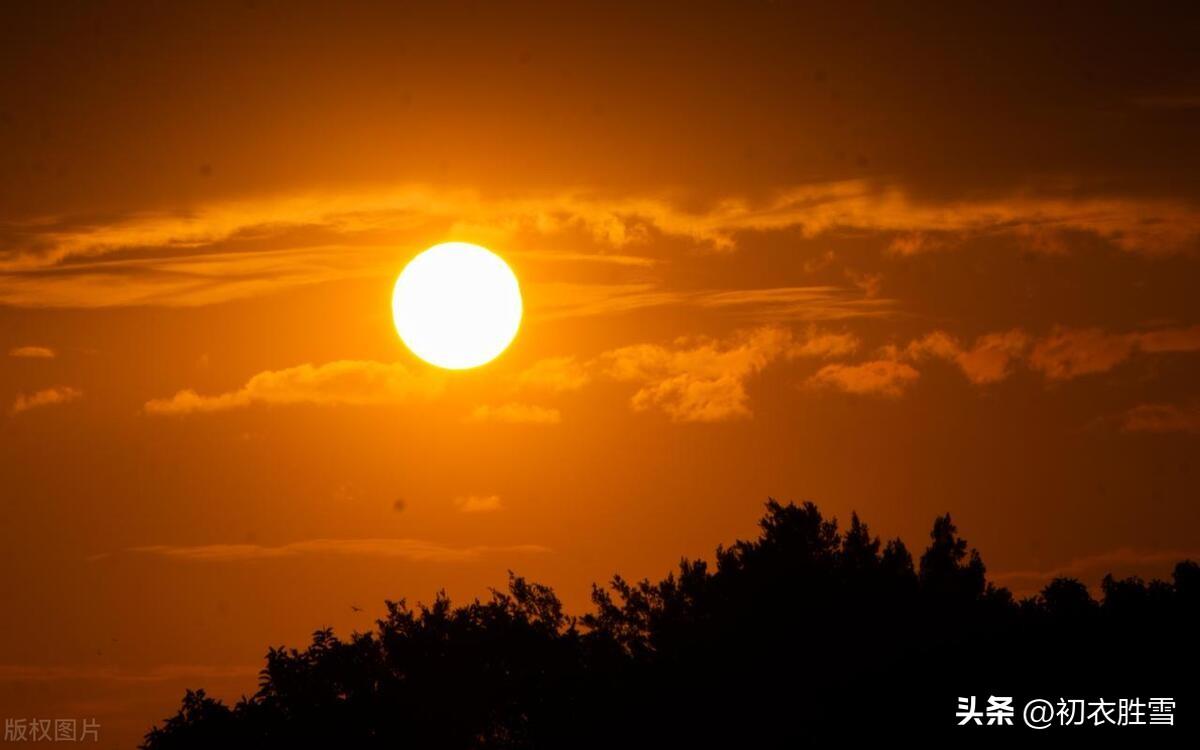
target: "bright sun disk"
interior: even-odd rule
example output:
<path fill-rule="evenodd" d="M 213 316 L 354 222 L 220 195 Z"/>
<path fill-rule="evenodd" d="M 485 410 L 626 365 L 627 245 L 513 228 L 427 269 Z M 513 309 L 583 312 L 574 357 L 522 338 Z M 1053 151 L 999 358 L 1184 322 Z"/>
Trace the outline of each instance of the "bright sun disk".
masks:
<path fill-rule="evenodd" d="M 522 299 L 516 276 L 503 259 L 485 248 L 468 243 L 452 242 L 433 246 L 416 256 L 402 271 L 395 285 L 392 303 L 394 322 L 400 337 L 414 354 L 429 363 L 446 369 L 467 369 L 487 363 L 504 351 L 516 335 L 522 316 Z"/>

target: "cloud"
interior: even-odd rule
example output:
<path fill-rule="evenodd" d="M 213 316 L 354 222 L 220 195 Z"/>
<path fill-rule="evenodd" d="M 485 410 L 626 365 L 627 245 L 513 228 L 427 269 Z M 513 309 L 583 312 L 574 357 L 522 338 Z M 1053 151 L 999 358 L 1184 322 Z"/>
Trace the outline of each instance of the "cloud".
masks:
<path fill-rule="evenodd" d="M 812 358 L 830 358 L 846 356 L 854 353 L 859 347 L 861 343 L 857 337 L 849 333 L 838 333 L 822 332 L 811 326 L 807 331 L 805 338 L 790 348 L 788 352 L 789 356 Z"/>
<path fill-rule="evenodd" d="M 22 393 L 18 394 L 11 408 L 11 412 L 15 414 L 36 408 L 64 404 L 77 400 L 82 397 L 83 393 L 80 389 L 69 386 L 56 386 L 37 391 L 29 396 Z"/>
<path fill-rule="evenodd" d="M 889 397 L 900 397 L 907 387 L 919 380 L 919 372 L 909 364 L 892 359 L 881 359 L 857 364 L 832 364 L 824 366 L 807 381 L 810 386 L 823 387 L 831 387 L 845 392 L 858 395 L 875 395 Z"/>
<path fill-rule="evenodd" d="M 561 413 L 556 409 L 543 407 L 523 403 L 513 402 L 496 406 L 482 405 L 475 408 L 467 418 L 468 422 L 495 422 L 513 424 L 557 424 L 561 422 Z"/>
<path fill-rule="evenodd" d="M 1149 353 L 1189 352 L 1200 351 L 1200 324 L 1186 328 L 1164 329 L 1140 332 L 1134 335 L 1137 346 L 1141 351 Z"/>
<path fill-rule="evenodd" d="M 642 344 L 614 349 L 583 363 L 570 356 L 541 359 L 516 377 L 519 385 L 559 392 L 582 389 L 597 373 L 620 381 L 643 383 L 630 402 L 636 411 L 660 409 L 677 422 L 712 422 L 751 416 L 744 382 L 776 359 L 812 358 L 827 359 L 853 354 L 860 346 L 859 338 L 847 332 L 828 332 L 811 325 L 800 338 L 783 326 L 766 325 L 737 333 L 725 342 L 705 337 L 676 339 L 673 346 Z M 515 403 L 497 407 L 479 406 L 468 419 L 472 421 L 559 422 L 559 411 Z"/>
<path fill-rule="evenodd" d="M 1166 329 L 1127 333 L 1109 333 L 1100 328 L 1072 329 L 1059 327 L 1035 344 L 1029 358 L 1030 366 L 1040 371 L 1050 380 L 1065 380 L 1088 374 L 1107 372 L 1139 351 L 1150 353 L 1189 352 L 1200 351 L 1200 325 L 1186 328 Z"/>
<path fill-rule="evenodd" d="M 725 343 L 708 338 L 678 339 L 673 347 L 650 344 L 629 346 L 603 353 L 597 361 L 609 377 L 622 381 L 643 384 L 630 400 L 635 411 L 660 409 L 676 422 L 712 422 L 751 417 L 745 385 L 746 380 L 786 353 L 794 340 L 787 329 L 775 326 L 764 326 L 750 331 L 738 333 Z"/>
<path fill-rule="evenodd" d="M 993 573 L 988 576 L 993 582 L 1011 589 L 1018 595 L 1029 595 L 1039 591 L 1054 578 L 1074 578 L 1094 586 L 1106 575 L 1110 573 L 1117 579 L 1135 575 L 1147 579 L 1157 577 L 1169 580 L 1175 563 L 1188 559 L 1200 560 L 1200 549 L 1186 550 L 1139 550 L 1131 548 L 1121 548 L 1107 552 L 1073 559 L 1059 566 L 1042 570 L 1030 569 Z M 1094 590 L 1092 594 L 1098 596 L 1099 592 Z"/>
<path fill-rule="evenodd" d="M 1123 196 L 1082 198 L 1051 194 L 1024 193 L 981 200 L 956 200 L 937 202 L 916 202 L 899 192 L 885 191 L 875 203 L 876 217 L 864 217 L 857 213 L 872 201 L 852 202 L 843 219 L 848 227 L 896 232 L 889 249 L 897 255 L 912 255 L 951 249 L 974 237 L 1006 235 L 1016 238 L 1027 249 L 1045 252 L 1060 252 L 1065 249 L 1062 238 L 1072 233 L 1087 233 L 1126 251 L 1152 257 L 1193 251 L 1200 234 L 1200 212 L 1186 201 L 1147 199 Z"/>
<path fill-rule="evenodd" d="M 846 268 L 843 273 L 848 280 L 862 291 L 867 298 L 874 298 L 878 297 L 883 285 L 883 274 L 878 272 L 872 273 L 864 272 L 860 272 L 850 268 Z"/>
<path fill-rule="evenodd" d="M 1200 326 L 1112 334 L 1099 329 L 1057 329 L 1037 341 L 1020 328 L 980 335 L 968 346 L 944 330 L 934 330 L 900 348 L 892 344 L 881 348 L 876 359 L 859 363 L 833 362 L 822 367 L 805 382 L 811 387 L 831 387 L 851 394 L 900 397 L 921 375 L 914 365 L 930 357 L 954 363 L 973 385 L 988 385 L 1005 380 L 1022 360 L 1051 380 L 1069 379 L 1085 373 L 1106 371 L 1138 351 L 1153 353 L 1200 351 Z M 841 358 L 857 352 L 861 343 L 853 334 L 823 332 L 811 326 L 800 340 L 781 327 L 768 326 L 758 329 L 758 343 L 733 346 L 724 355 L 716 343 L 706 339 L 689 347 L 685 338 L 676 349 L 651 345 L 632 346 L 610 352 L 598 359 L 611 376 L 619 380 L 648 382 L 633 398 L 634 409 L 661 408 L 678 421 L 712 421 L 750 415 L 743 381 L 779 356 Z M 1164 428 L 1171 423 L 1185 430 L 1186 416 L 1171 417 L 1160 409 L 1157 416 Z M 1144 422 L 1153 416 L 1148 412 L 1136 416 Z M 724 356 L 728 358 L 724 367 L 715 364 Z"/>
<path fill-rule="evenodd" d="M 949 241 L 930 232 L 914 233 L 902 233 L 892 238 L 888 245 L 888 251 L 895 255 L 906 257 L 948 249 L 952 245 Z"/>
<path fill-rule="evenodd" d="M 1067 380 L 1082 375 L 1108 371 L 1131 355 L 1135 345 L 1135 339 L 1128 335 L 1112 335 L 1098 328 L 1080 329 L 1065 329 L 1061 328 L 1036 343 L 1030 356 L 1030 365 L 1052 380 Z"/>
<path fill-rule="evenodd" d="M 590 284 L 551 282 L 531 285 L 529 297 L 531 316 L 544 320 L 618 314 L 649 308 L 674 306 L 727 311 L 747 319 L 761 322 L 816 321 L 886 316 L 894 312 L 895 300 L 871 298 L 861 291 L 832 286 L 789 287 L 745 289 L 669 290 L 650 283 L 612 284 Z"/>
<path fill-rule="evenodd" d="M 584 365 L 571 356 L 562 356 L 541 359 L 517 375 L 518 385 L 557 392 L 564 392 L 578 390 L 588 383 L 590 377 Z"/>
<path fill-rule="evenodd" d="M 977 338 L 971 349 L 959 353 L 954 359 L 970 381 L 976 384 L 987 384 L 1002 380 L 1008 376 L 1011 363 L 1022 356 L 1030 344 L 1028 335 L 1020 329 L 1014 329 L 1009 331 L 987 334 Z"/>
<path fill-rule="evenodd" d="M 192 390 L 180 391 L 170 398 L 156 399 L 146 402 L 145 411 L 150 414 L 171 416 L 220 411 L 246 407 L 255 404 L 377 405 L 405 403 L 418 399 L 430 398 L 441 391 L 443 381 L 435 376 L 414 374 L 402 364 L 351 360 L 342 360 L 314 366 L 308 363 L 280 370 L 257 373 L 239 390 L 209 396 L 201 395 Z"/>
<path fill-rule="evenodd" d="M 1058 247 L 1064 233 L 1087 232 L 1126 250 L 1149 255 L 1191 252 L 1200 236 L 1200 209 L 1182 200 L 1126 198 L 1081 198 L 1050 192 L 1027 192 L 981 200 L 919 200 L 895 186 L 861 179 L 796 186 L 757 200 L 735 195 L 715 198 L 697 209 L 695 196 L 660 193 L 618 198 L 583 190 L 500 196 L 415 185 L 226 201 L 170 212 L 135 211 L 92 219 L 67 216 L 7 223 L 5 249 L 0 252 L 0 304 L 39 307 L 98 307 L 128 305 L 200 305 L 264 294 L 299 285 L 394 272 L 396 244 L 428 242 L 430 238 L 452 236 L 503 242 L 522 232 L 548 235 L 580 229 L 602 245 L 619 249 L 660 236 L 682 238 L 723 252 L 735 249 L 740 233 L 790 230 L 809 238 L 835 233 L 876 234 L 890 242 L 894 252 L 912 254 L 948 248 L 979 235 L 1008 234 L 1035 248 Z M 654 261 L 627 253 L 540 253 L 566 261 L 604 262 L 638 269 Z M 878 282 L 866 278 L 864 289 L 878 291 Z"/>
<path fill-rule="evenodd" d="M 908 357 L 915 359 L 930 357 L 940 358 L 955 363 L 973 384 L 982 385 L 998 382 L 1006 378 L 1011 373 L 1011 364 L 1021 358 L 1030 345 L 1030 337 L 1019 328 L 1008 331 L 988 334 L 978 337 L 970 348 L 963 348 L 955 337 L 943 331 L 934 331 L 908 345 L 905 352 Z"/>
<path fill-rule="evenodd" d="M 266 295 L 285 289 L 380 274 L 384 248 L 347 243 L 335 245 L 297 246 L 293 238 L 280 238 L 283 248 L 260 249 L 261 240 L 254 248 L 223 252 L 209 247 L 175 247 L 137 250 L 134 257 L 65 259 L 50 265 L 23 266 L 6 270 L 0 262 L 0 303 L 19 307 L 94 308 L 133 306 L 192 307 Z"/>
<path fill-rule="evenodd" d="M 188 546 L 156 545 L 129 548 L 127 552 L 193 562 L 232 562 L 292 558 L 306 556 L 336 556 L 399 559 L 415 562 L 435 562 L 440 563 L 469 562 L 488 554 L 501 553 L 535 554 L 549 552 L 548 548 L 538 545 L 452 547 L 434 542 L 408 538 L 364 538 L 360 539 L 312 539 L 275 546 L 251 544 L 219 544 Z"/>
<path fill-rule="evenodd" d="M 531 319 L 550 320 L 618 314 L 649 308 L 683 304 L 688 299 L 686 294 L 664 290 L 651 283 L 597 284 L 562 282 L 544 282 L 530 285 L 527 301 Z"/>
<path fill-rule="evenodd" d="M 698 307 L 728 309 L 754 319 L 774 322 L 838 320 L 853 318 L 884 316 L 893 313 L 895 301 L 877 298 L 867 292 L 850 290 L 834 286 L 807 286 L 709 291 L 692 293 L 690 302 Z"/>
<path fill-rule="evenodd" d="M 15 347 L 9 350 L 9 356 L 17 358 L 55 358 L 56 352 L 52 348 L 43 346 L 31 346 L 25 346 Z"/>
<path fill-rule="evenodd" d="M 597 264 L 646 268 L 653 267 L 659 262 L 655 259 L 648 257 L 607 252 L 603 253 L 588 253 L 578 252 L 517 250 L 506 253 L 509 257 L 517 259 L 526 259 L 544 262 L 577 263 Z"/>
<path fill-rule="evenodd" d="M 502 509 L 501 500 L 498 495 L 490 495 L 486 496 L 468 496 L 455 498 L 453 502 L 459 512 L 471 514 L 478 513 L 488 513 L 497 511 Z"/>
<path fill-rule="evenodd" d="M 1169 433 L 1173 432 L 1200 433 L 1200 403 L 1194 402 L 1186 405 L 1181 405 L 1166 403 L 1154 403 L 1140 404 L 1124 412 L 1120 417 L 1121 429 L 1127 432 Z"/>
<path fill-rule="evenodd" d="M 1066 380 L 1088 374 L 1106 372 L 1138 353 L 1200 352 L 1200 326 L 1117 333 L 1108 332 L 1100 328 L 1071 329 L 1059 326 L 1036 341 L 1020 328 L 979 336 L 970 347 L 963 346 L 958 339 L 945 331 L 935 330 L 911 342 L 901 351 L 893 351 L 893 358 L 904 358 L 914 361 L 932 357 L 955 363 L 972 383 L 982 385 L 998 382 L 1009 376 L 1015 363 L 1025 360 L 1031 368 L 1042 373 L 1048 380 Z"/>

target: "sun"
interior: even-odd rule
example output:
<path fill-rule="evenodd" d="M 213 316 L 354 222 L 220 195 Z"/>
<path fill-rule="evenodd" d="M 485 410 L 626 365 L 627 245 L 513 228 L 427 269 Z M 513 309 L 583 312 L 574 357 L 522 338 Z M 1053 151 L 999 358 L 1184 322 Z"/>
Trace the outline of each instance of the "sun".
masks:
<path fill-rule="evenodd" d="M 523 313 L 523 303 L 517 278 L 505 261 L 494 253 L 478 245 L 459 242 L 450 242 L 433 246 L 413 258 L 402 271 L 395 284 L 392 301 L 393 319 L 399 336 L 414 354 L 430 364 L 447 369 L 467 369 L 482 365 L 494 359 L 506 349 L 517 333 Z"/>

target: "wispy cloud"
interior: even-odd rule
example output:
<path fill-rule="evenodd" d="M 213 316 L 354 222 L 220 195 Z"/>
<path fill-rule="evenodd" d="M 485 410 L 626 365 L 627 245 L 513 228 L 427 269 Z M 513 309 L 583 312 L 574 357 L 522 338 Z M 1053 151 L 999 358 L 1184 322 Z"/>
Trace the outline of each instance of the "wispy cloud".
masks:
<path fill-rule="evenodd" d="M 823 367 L 806 381 L 812 387 L 829 387 L 856 395 L 874 395 L 894 398 L 901 396 L 908 387 L 919 379 L 920 373 L 909 364 L 891 359 L 881 359 L 855 364 L 830 364 Z"/>
<path fill-rule="evenodd" d="M 9 350 L 9 357 L 24 358 L 47 359 L 55 358 L 56 352 L 50 347 L 43 346 L 28 345 L 13 348 Z"/>
<path fill-rule="evenodd" d="M 1187 404 L 1155 403 L 1140 404 L 1123 413 L 1119 419 L 1121 429 L 1127 432 L 1168 433 L 1176 432 L 1187 433 L 1200 433 L 1200 401 Z"/>
<path fill-rule="evenodd" d="M 955 337 L 943 331 L 934 331 L 908 345 L 905 354 L 912 359 L 935 357 L 954 362 L 971 382 L 977 385 L 985 385 L 1003 380 L 1010 374 L 1012 363 L 1022 357 L 1030 345 L 1030 337 L 1019 328 L 1008 331 L 987 334 L 977 338 L 972 346 L 964 348 Z"/>
<path fill-rule="evenodd" d="M 475 408 L 466 419 L 470 422 L 495 422 L 511 424 L 536 424 L 549 425 L 561 423 L 561 414 L 558 409 L 543 407 L 535 405 L 516 402 L 512 402 L 495 406 L 487 405 L 481 405 Z"/>
<path fill-rule="evenodd" d="M 918 201 L 898 187 L 862 179 L 795 186 L 758 201 L 732 195 L 689 210 L 687 196 L 648 195 L 619 198 L 581 190 L 508 196 L 486 195 L 472 191 L 411 185 L 382 190 L 341 191 L 208 204 L 186 212 L 124 214 L 83 221 L 65 217 L 10 226 L 17 239 L 25 238 L 25 249 L 5 264 L 10 267 L 25 267 L 43 257 L 55 261 L 71 257 L 102 255 L 115 249 L 146 247 L 197 247 L 233 237 L 299 226 L 318 226 L 342 232 L 413 227 L 438 220 L 453 222 L 452 230 L 514 231 L 521 228 L 545 233 L 578 226 L 609 245 L 620 247 L 643 238 L 651 231 L 691 238 L 723 249 L 735 245 L 737 232 L 799 228 L 812 237 L 837 228 L 937 232 L 993 231 L 1024 227 L 1070 227 L 1110 236 L 1133 248 L 1151 240 L 1195 237 L 1197 211 L 1183 202 L 1126 198 L 1082 198 L 1029 192 L 981 200 Z"/>
<path fill-rule="evenodd" d="M 488 495 L 486 496 L 468 496 L 455 498 L 453 502 L 455 506 L 460 512 L 470 514 L 495 512 L 502 509 L 501 498 L 497 495 Z"/>
<path fill-rule="evenodd" d="M 1083 375 L 1105 372 L 1127 359 L 1133 353 L 1136 342 L 1133 336 L 1111 334 L 1098 328 L 1083 329 L 1059 329 L 1036 343 L 1030 357 L 1030 365 L 1052 380 L 1067 380 Z"/>
<path fill-rule="evenodd" d="M 454 547 L 425 540 L 406 538 L 354 538 L 350 539 L 311 539 L 275 546 L 252 544 L 218 544 L 187 546 L 155 545 L 130 548 L 126 552 L 150 555 L 192 562 L 232 562 L 289 558 L 305 556 L 339 556 L 401 559 L 416 562 L 452 563 L 473 561 L 489 554 L 533 554 L 549 552 L 548 548 L 538 545 L 482 546 Z"/>
<path fill-rule="evenodd" d="M 657 265 L 658 261 L 650 257 L 609 252 L 599 253 L 589 253 L 558 251 L 543 251 L 517 250 L 507 252 L 508 256 L 518 260 L 526 259 L 542 262 L 575 263 L 623 266 L 642 268 L 649 268 Z"/>
<path fill-rule="evenodd" d="M 1149 353 L 1190 352 L 1200 351 L 1200 325 L 1184 328 L 1162 329 L 1125 333 L 1111 333 L 1099 328 L 1073 329 L 1059 327 L 1035 344 L 1029 356 L 1029 366 L 1040 371 L 1050 380 L 1066 380 L 1089 374 L 1107 372 L 1139 351 Z"/>
<path fill-rule="evenodd" d="M 0 303 L 21 307 L 92 308 L 139 306 L 191 307 L 260 296 L 284 289 L 370 275 L 380 271 L 386 249 L 353 244 L 298 246 L 281 239 L 285 247 L 266 250 L 259 248 L 220 252 L 207 248 L 182 249 L 172 246 L 167 254 L 146 249 L 132 257 L 74 257 L 50 264 L 0 270 Z"/>
<path fill-rule="evenodd" d="M 80 399 L 83 394 L 82 390 L 69 386 L 54 386 L 27 395 L 23 393 L 18 394 L 11 408 L 11 413 L 16 414 L 37 408 L 65 404 Z"/>
<path fill-rule="evenodd" d="M 559 282 L 545 282 L 532 285 L 527 299 L 531 318 L 549 320 L 618 314 L 644 309 L 680 304 L 685 297 L 679 293 L 665 290 L 651 283 L 599 284 Z"/>
<path fill-rule="evenodd" d="M 895 311 L 895 300 L 876 298 L 860 290 L 831 286 L 809 286 L 710 291 L 692 294 L 691 303 L 700 307 L 726 309 L 754 319 L 779 322 L 794 321 L 824 321 L 889 315 Z"/>
<path fill-rule="evenodd" d="M 705 337 L 680 337 L 669 345 L 647 343 L 617 348 L 584 362 L 573 356 L 543 358 L 517 375 L 518 387 L 562 393 L 579 389 L 600 376 L 641 385 L 630 401 L 635 410 L 661 409 L 677 422 L 712 422 L 751 416 L 744 382 L 776 359 L 832 359 L 853 354 L 862 342 L 852 333 L 822 330 L 811 323 L 800 336 L 784 325 L 770 324 L 738 332 L 724 340 Z M 479 406 L 469 418 L 475 421 L 558 422 L 559 411 L 514 402 L 499 407 Z"/>
<path fill-rule="evenodd" d="M 172 416 L 229 410 L 259 404 L 276 405 L 305 403 L 319 405 L 368 405 L 397 404 L 434 396 L 442 390 L 442 379 L 431 374 L 415 374 L 402 364 L 352 360 L 341 360 L 320 365 L 304 364 L 280 370 L 266 371 L 256 374 L 239 390 L 213 395 L 201 395 L 192 390 L 180 391 L 170 398 L 150 400 L 143 407 L 148 414 Z"/>
<path fill-rule="evenodd" d="M 827 359 L 847 356 L 857 351 L 861 344 L 860 340 L 855 335 L 844 332 L 825 332 L 810 326 L 803 339 L 795 343 L 788 352 L 789 356 Z"/>
<path fill-rule="evenodd" d="M 790 330 L 776 326 L 765 326 L 737 334 L 725 342 L 707 338 L 679 339 L 671 346 L 644 344 L 625 347 L 604 353 L 598 361 L 608 375 L 620 381 L 636 382 L 642 384 L 630 401 L 636 411 L 660 409 L 676 422 L 714 422 L 751 416 L 745 384 L 746 380 L 786 353 L 793 340 Z"/>
<path fill-rule="evenodd" d="M 798 186 L 755 201 L 733 195 L 698 207 L 685 196 L 662 194 L 620 199 L 584 190 L 506 196 L 414 185 L 384 190 L 356 190 L 215 203 L 169 213 L 132 212 L 97 218 L 58 217 L 9 224 L 0 260 L 0 303 L 23 306 L 90 307 L 121 305 L 198 305 L 266 293 L 291 286 L 393 271 L 397 243 L 449 236 L 505 241 L 521 231 L 549 235 L 569 229 L 584 231 L 601 245 L 618 250 L 662 235 L 686 239 L 720 251 L 734 250 L 740 233 L 789 230 L 811 238 L 834 232 L 873 233 L 889 238 L 897 252 L 912 254 L 948 248 L 977 235 L 1012 234 L 1035 248 L 1057 247 L 1055 237 L 1065 232 L 1088 232 L 1126 250 L 1153 255 L 1194 250 L 1200 231 L 1200 209 L 1180 201 L 1127 198 L 1078 198 L 1029 192 L 985 200 L 919 201 L 896 187 L 868 181 L 847 181 Z M 545 257 L 574 262 L 597 262 L 644 268 L 655 261 L 630 253 L 543 253 Z M 644 305 L 654 297 L 631 292 L 623 302 Z"/>
<path fill-rule="evenodd" d="M 1200 352 L 1200 327 L 1164 328 L 1113 334 L 1100 328 L 1074 329 L 1059 327 L 1039 339 L 1018 328 L 981 335 L 968 346 L 946 331 L 934 330 L 902 346 L 890 345 L 879 348 L 876 359 L 858 364 L 832 363 L 822 368 L 807 381 L 809 385 L 831 387 L 850 393 L 897 397 L 920 378 L 920 372 L 915 368 L 924 360 L 939 359 L 954 363 L 973 385 L 984 386 L 999 382 L 1010 376 L 1018 364 L 1024 363 L 1051 381 L 1067 380 L 1083 375 L 1108 371 L 1137 353 Z M 1157 411 L 1145 410 L 1130 417 L 1147 429 L 1156 416 L 1162 425 L 1186 425 L 1186 414 L 1168 414 L 1166 409 L 1156 407 Z"/>
<path fill-rule="evenodd" d="M 572 356 L 543 358 L 521 372 L 516 378 L 519 386 L 559 392 L 564 392 L 578 390 L 589 382 L 590 376 L 585 365 Z"/>
<path fill-rule="evenodd" d="M 726 311 L 749 321 L 784 323 L 792 321 L 823 321 L 885 316 L 895 313 L 895 300 L 870 297 L 860 290 L 831 286 L 731 289 L 669 290 L 652 283 L 641 282 L 629 284 L 546 283 L 533 285 L 530 297 L 531 316 L 547 320 L 624 313 L 643 309 L 669 306 Z"/>
<path fill-rule="evenodd" d="M 1085 375 L 1106 372 L 1140 352 L 1150 354 L 1192 352 L 1200 351 L 1200 326 L 1155 329 L 1117 333 L 1098 328 L 1071 329 L 1059 326 L 1037 340 L 1020 328 L 980 335 L 971 346 L 962 345 L 957 338 L 939 329 L 911 342 L 902 350 L 892 351 L 892 357 L 916 361 L 932 357 L 954 362 L 973 384 L 982 385 L 998 382 L 1009 376 L 1015 364 L 1023 362 L 1050 381 L 1068 380 Z"/>

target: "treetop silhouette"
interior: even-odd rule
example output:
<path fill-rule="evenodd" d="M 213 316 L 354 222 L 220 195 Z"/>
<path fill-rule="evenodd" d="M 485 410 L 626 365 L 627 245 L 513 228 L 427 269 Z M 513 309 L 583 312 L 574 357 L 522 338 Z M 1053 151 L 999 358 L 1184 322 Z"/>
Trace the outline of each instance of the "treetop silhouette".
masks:
<path fill-rule="evenodd" d="M 329 630 L 317 631 L 307 649 L 270 648 L 256 693 L 228 706 L 199 690 L 187 692 L 178 713 L 147 733 L 145 750 L 196 748 L 543 748 L 768 746 L 799 740 L 821 730 L 953 732 L 955 696 L 999 694 L 1022 696 L 1192 694 L 1200 656 L 1200 565 L 1180 561 L 1171 582 L 1105 578 L 1097 601 L 1080 581 L 1061 577 L 1021 602 L 986 580 L 985 565 L 947 515 L 937 518 L 917 567 L 902 540 L 880 541 L 854 513 L 844 533 L 812 503 L 784 505 L 768 501 L 757 539 L 716 549 L 715 564 L 685 559 L 663 580 L 630 582 L 616 575 L 607 587 L 593 586 L 593 611 L 569 617 L 552 590 L 510 573 L 507 589 L 457 607 L 442 593 L 429 605 L 390 601 L 375 630 L 341 639 Z"/>

